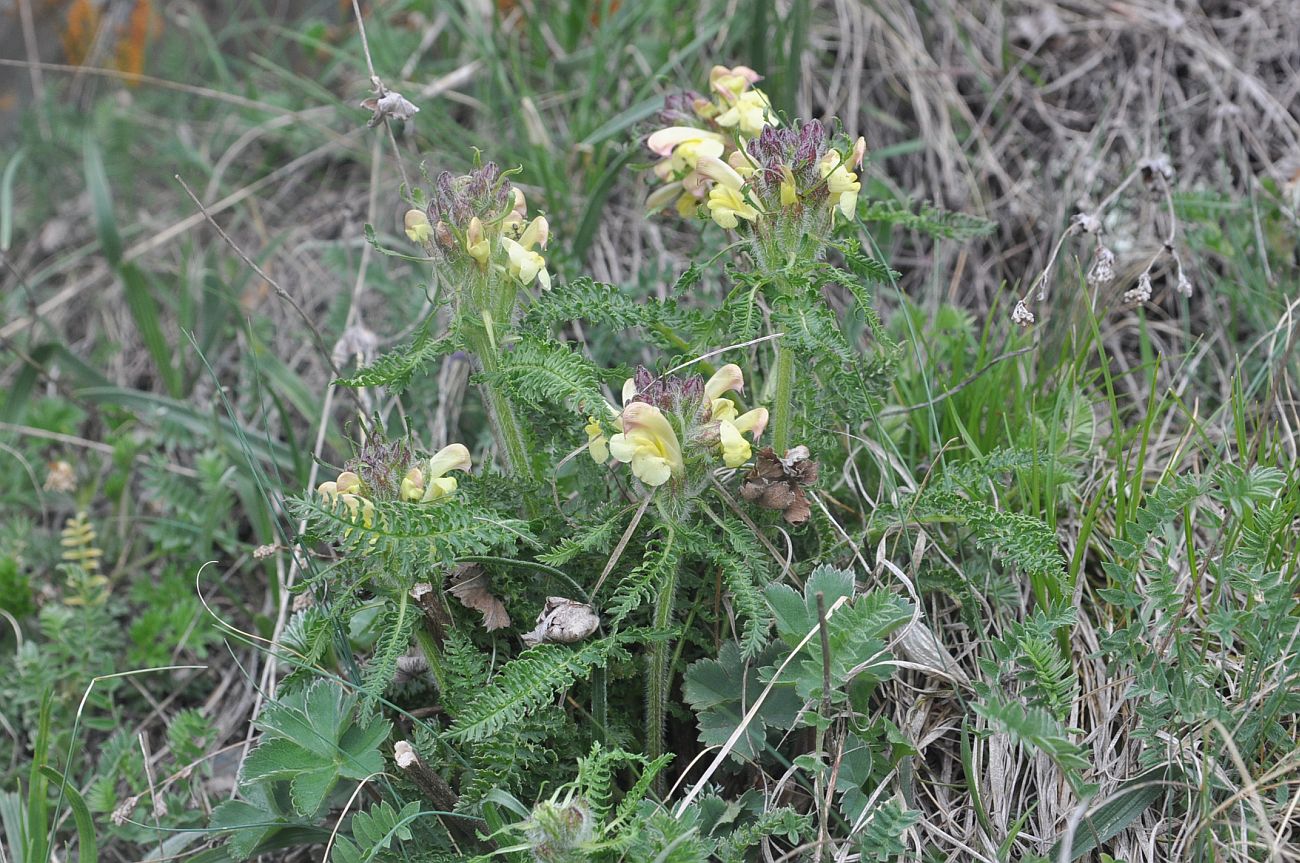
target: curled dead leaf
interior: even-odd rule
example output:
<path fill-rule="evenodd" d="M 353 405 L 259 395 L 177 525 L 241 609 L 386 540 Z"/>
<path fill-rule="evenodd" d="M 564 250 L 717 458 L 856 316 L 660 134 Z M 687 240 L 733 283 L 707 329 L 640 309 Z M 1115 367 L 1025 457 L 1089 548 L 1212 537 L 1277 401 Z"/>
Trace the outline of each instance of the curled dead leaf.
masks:
<path fill-rule="evenodd" d="M 537 619 L 536 629 L 522 635 L 523 642 L 530 647 L 543 643 L 573 643 L 583 640 L 594 632 L 600 624 L 600 618 L 590 605 L 562 597 L 548 597 L 542 610 Z"/>
<path fill-rule="evenodd" d="M 484 629 L 489 632 L 510 626 L 511 622 L 505 607 L 501 600 L 491 593 L 491 579 L 481 567 L 475 564 L 461 564 L 452 571 L 448 592 L 467 608 L 482 613 Z"/>

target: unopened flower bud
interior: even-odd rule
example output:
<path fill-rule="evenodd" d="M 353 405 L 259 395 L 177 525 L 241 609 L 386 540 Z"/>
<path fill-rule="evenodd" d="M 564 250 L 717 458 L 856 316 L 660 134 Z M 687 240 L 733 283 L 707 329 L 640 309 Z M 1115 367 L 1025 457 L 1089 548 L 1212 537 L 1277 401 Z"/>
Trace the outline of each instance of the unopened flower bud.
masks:
<path fill-rule="evenodd" d="M 852 171 L 860 166 L 864 159 L 866 151 L 866 142 L 864 137 L 859 136 L 856 140 L 850 153 L 848 161 L 848 166 Z"/>
<path fill-rule="evenodd" d="M 439 220 L 434 227 L 434 235 L 437 242 L 442 247 L 450 250 L 454 248 L 456 244 L 455 238 L 446 222 Z"/>
<path fill-rule="evenodd" d="M 466 249 L 469 255 L 482 266 L 486 266 L 490 255 L 490 246 L 485 234 L 483 225 L 480 219 L 476 216 L 470 220 L 467 232 Z"/>

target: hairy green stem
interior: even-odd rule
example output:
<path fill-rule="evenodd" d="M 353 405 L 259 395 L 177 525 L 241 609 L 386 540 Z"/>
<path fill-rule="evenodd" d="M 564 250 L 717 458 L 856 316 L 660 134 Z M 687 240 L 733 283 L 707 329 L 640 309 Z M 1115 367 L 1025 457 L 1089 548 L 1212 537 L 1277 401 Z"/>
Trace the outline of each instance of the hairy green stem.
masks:
<path fill-rule="evenodd" d="M 499 370 L 500 364 L 490 317 L 485 315 L 482 330 L 475 326 L 465 327 L 465 340 L 483 377 L 480 387 L 494 435 L 508 472 L 539 481 L 531 459 L 525 437 L 512 405 L 507 396 L 491 378 Z"/>
<path fill-rule="evenodd" d="M 667 639 L 660 639 L 650 646 L 648 666 L 646 728 L 646 754 L 652 761 L 664 753 L 664 734 L 670 685 L 670 645 Z M 675 595 L 677 572 L 674 568 L 659 587 L 654 609 L 653 626 L 656 631 L 666 631 L 671 625 L 675 608 Z M 670 545 L 674 539 L 670 525 L 667 540 Z M 661 777 L 656 780 L 658 786 L 662 784 Z"/>
<path fill-rule="evenodd" d="M 417 640 L 427 660 L 431 674 L 434 678 L 436 686 L 440 695 L 445 693 L 445 675 L 441 660 L 441 652 L 432 635 L 424 625 L 417 625 L 415 632 Z"/>
<path fill-rule="evenodd" d="M 776 382 L 772 414 L 773 448 L 778 456 L 783 455 L 789 447 L 794 408 L 793 399 L 793 386 L 795 370 L 794 354 L 789 347 L 777 347 Z"/>

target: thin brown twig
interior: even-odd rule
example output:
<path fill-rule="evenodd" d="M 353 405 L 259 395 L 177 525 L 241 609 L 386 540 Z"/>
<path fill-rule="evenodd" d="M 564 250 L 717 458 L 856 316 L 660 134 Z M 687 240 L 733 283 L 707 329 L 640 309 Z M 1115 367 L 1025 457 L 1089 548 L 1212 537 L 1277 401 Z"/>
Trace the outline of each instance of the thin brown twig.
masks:
<path fill-rule="evenodd" d="M 177 173 L 174 177 L 205 219 L 236 254 L 275 291 L 276 295 L 291 307 L 305 324 L 315 346 L 335 378 L 340 377 L 340 371 L 334 363 L 331 352 L 326 346 L 319 330 L 296 299 L 258 265 L 230 236 L 208 212 L 200 200 Z"/>

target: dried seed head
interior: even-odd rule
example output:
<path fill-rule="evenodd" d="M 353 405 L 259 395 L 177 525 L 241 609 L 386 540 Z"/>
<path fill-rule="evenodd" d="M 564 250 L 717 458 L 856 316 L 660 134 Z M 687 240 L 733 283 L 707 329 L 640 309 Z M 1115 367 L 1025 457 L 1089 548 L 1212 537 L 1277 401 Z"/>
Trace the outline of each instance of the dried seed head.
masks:
<path fill-rule="evenodd" d="M 274 544 L 263 544 L 255 548 L 253 555 L 254 559 L 259 560 L 265 559 L 275 554 L 279 547 Z"/>
<path fill-rule="evenodd" d="M 1011 317 L 1012 322 L 1017 325 L 1024 327 L 1032 325 L 1035 321 L 1035 316 L 1029 309 L 1024 300 L 1019 300 L 1013 310 Z"/>
<path fill-rule="evenodd" d="M 769 446 L 756 454 L 753 469 L 746 477 L 740 488 L 742 498 L 760 507 L 781 511 L 787 522 L 794 525 L 805 523 L 812 514 L 805 490 L 818 482 L 819 464 L 811 460 L 808 448 L 801 445 L 787 451 L 784 457 L 778 457 Z"/>
<path fill-rule="evenodd" d="M 378 339 L 375 333 L 362 325 L 356 324 L 346 328 L 333 348 L 331 358 L 335 366 L 342 368 L 351 360 L 355 360 L 358 367 L 369 365 L 375 357 L 378 345 Z"/>
<path fill-rule="evenodd" d="M 1180 265 L 1178 269 L 1178 273 L 1176 287 L 1177 292 L 1183 296 L 1188 297 L 1192 296 L 1193 290 L 1193 286 Z"/>
<path fill-rule="evenodd" d="M 1150 191 L 1155 191 L 1163 184 L 1169 183 L 1174 178 L 1174 169 L 1168 157 L 1163 155 L 1142 161 L 1139 165 L 1144 183 Z"/>
<path fill-rule="evenodd" d="M 1137 304 L 1144 303 L 1149 301 L 1152 295 L 1152 282 L 1149 271 L 1144 271 L 1139 277 L 1136 287 L 1127 291 L 1123 296 L 1124 303 Z"/>
<path fill-rule="evenodd" d="M 43 486 L 46 491 L 69 493 L 75 492 L 77 486 L 75 470 L 71 464 L 65 460 L 58 460 L 47 463 L 48 472 Z"/>
<path fill-rule="evenodd" d="M 372 111 L 372 116 L 367 125 L 374 128 L 387 118 L 402 120 L 410 119 L 420 109 L 395 91 L 384 91 L 378 96 L 367 99 L 361 103 L 362 107 Z"/>
<path fill-rule="evenodd" d="M 1071 220 L 1071 224 L 1083 233 L 1096 234 L 1101 233 L 1102 225 L 1099 219 L 1094 215 L 1086 213 L 1078 213 L 1073 216 Z"/>
<path fill-rule="evenodd" d="M 125 824 L 132 814 L 139 801 L 139 796 L 128 798 L 112 811 L 110 819 L 114 825 L 121 826 Z"/>
<path fill-rule="evenodd" d="M 1103 287 L 1111 283 L 1115 278 L 1115 254 L 1107 247 L 1099 243 L 1094 261 L 1088 273 L 1087 278 L 1088 284 L 1095 288 Z"/>

